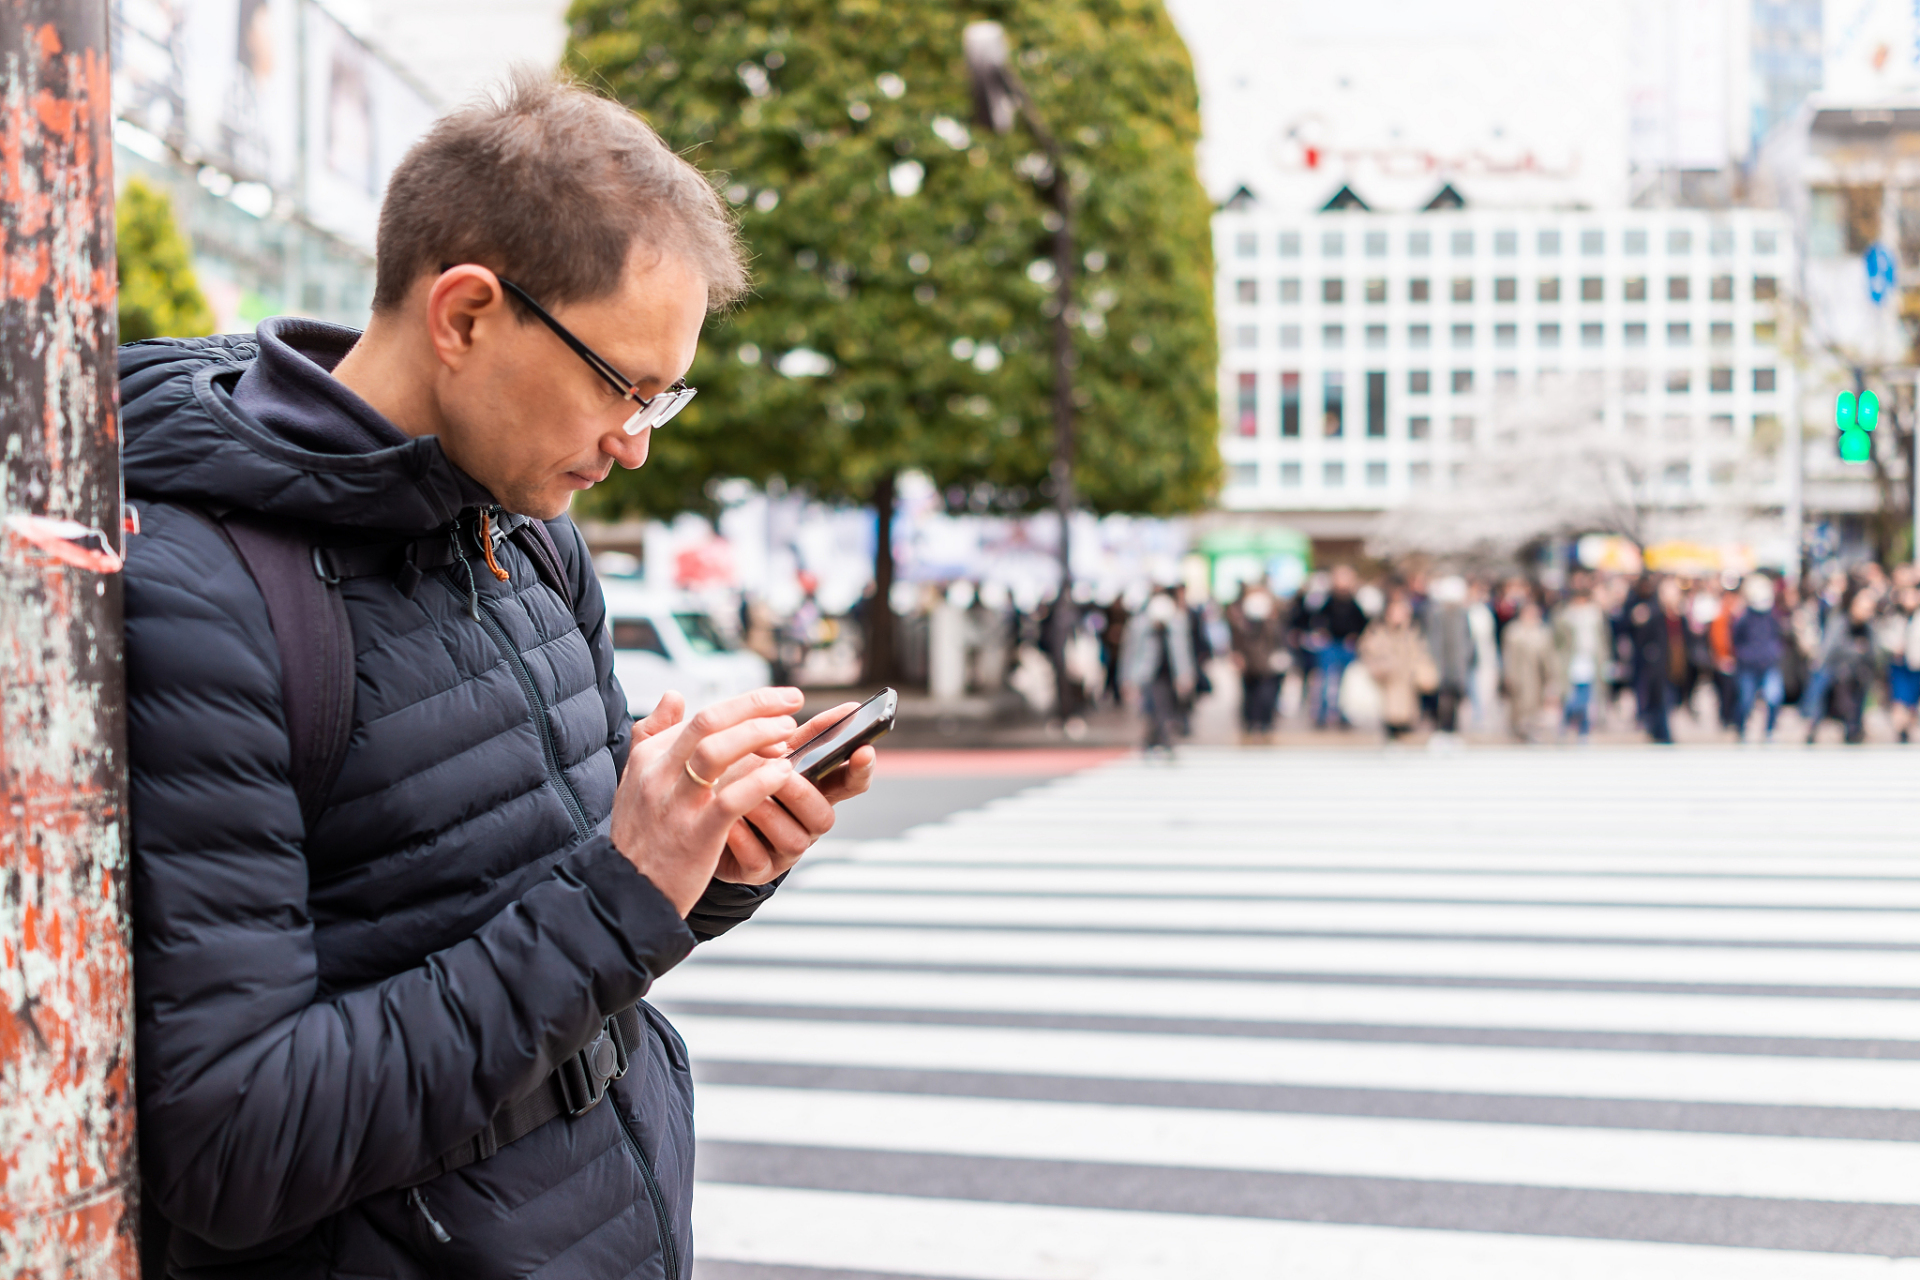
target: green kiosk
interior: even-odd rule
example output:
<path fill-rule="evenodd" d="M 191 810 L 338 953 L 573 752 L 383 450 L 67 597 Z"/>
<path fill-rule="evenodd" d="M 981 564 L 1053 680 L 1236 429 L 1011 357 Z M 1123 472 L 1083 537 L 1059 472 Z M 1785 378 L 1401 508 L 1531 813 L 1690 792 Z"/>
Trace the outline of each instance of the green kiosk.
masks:
<path fill-rule="evenodd" d="M 1265 579 L 1275 593 L 1284 597 L 1297 593 L 1311 567 L 1311 543 L 1306 534 L 1283 526 L 1218 529 L 1201 536 L 1194 548 L 1194 553 L 1205 558 L 1212 598 L 1226 603 L 1234 599 L 1242 582 Z"/>

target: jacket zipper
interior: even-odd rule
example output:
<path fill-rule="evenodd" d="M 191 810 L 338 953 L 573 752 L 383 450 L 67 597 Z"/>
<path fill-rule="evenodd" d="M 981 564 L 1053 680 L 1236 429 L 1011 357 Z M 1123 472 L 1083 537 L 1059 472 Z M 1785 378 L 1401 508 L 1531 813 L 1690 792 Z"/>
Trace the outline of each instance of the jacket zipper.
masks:
<path fill-rule="evenodd" d="M 521 654 L 495 616 L 490 605 L 482 605 L 471 585 L 472 573 L 468 568 L 471 614 L 489 634 L 508 661 L 528 701 L 541 745 L 548 779 L 561 796 L 579 836 L 584 838 L 592 834 L 592 825 L 587 821 L 583 805 L 561 767 L 546 706 Z M 448 569 L 447 576 L 456 589 L 460 586 Z M 454 536 L 456 548 L 461 531 L 456 527 Z"/>
<path fill-rule="evenodd" d="M 677 1280 L 680 1274 L 674 1233 L 659 1185 L 650 1162 L 647 1158 L 640 1143 L 616 1105 L 609 1098 L 608 1103 L 612 1108 L 630 1152 L 640 1169 L 655 1215 L 662 1243 L 667 1280 Z"/>
<path fill-rule="evenodd" d="M 451 1243 L 451 1237 L 444 1227 L 432 1214 L 428 1208 L 423 1194 L 417 1185 L 408 1191 L 408 1199 L 430 1230 L 435 1239 L 442 1244 Z"/>

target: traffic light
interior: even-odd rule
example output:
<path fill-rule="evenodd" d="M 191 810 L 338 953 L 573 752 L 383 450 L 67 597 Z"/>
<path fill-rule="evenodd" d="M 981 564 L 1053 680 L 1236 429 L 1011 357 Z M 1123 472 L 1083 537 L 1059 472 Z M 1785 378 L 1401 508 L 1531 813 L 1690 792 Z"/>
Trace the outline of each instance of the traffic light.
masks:
<path fill-rule="evenodd" d="M 1877 424 L 1880 405 L 1877 396 L 1872 390 L 1862 390 L 1857 396 L 1852 392 L 1841 391 L 1836 401 L 1835 420 L 1839 430 L 1838 451 L 1841 458 L 1848 462 L 1865 462 L 1871 455 L 1871 433 Z"/>

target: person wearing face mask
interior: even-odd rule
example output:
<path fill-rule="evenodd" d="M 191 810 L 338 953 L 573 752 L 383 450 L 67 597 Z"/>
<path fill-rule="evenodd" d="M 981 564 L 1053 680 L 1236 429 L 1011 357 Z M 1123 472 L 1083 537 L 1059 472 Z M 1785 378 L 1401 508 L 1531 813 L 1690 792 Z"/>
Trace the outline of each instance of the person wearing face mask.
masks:
<path fill-rule="evenodd" d="M 1285 643 L 1285 626 L 1275 599 L 1263 583 L 1244 584 L 1239 599 L 1226 611 L 1231 640 L 1231 659 L 1241 679 L 1242 696 L 1240 713 L 1242 742 L 1271 742 L 1282 679 L 1291 662 Z"/>
<path fill-rule="evenodd" d="M 1193 693 L 1196 669 L 1184 610 L 1170 591 L 1160 590 L 1149 601 L 1143 614 L 1129 627 L 1123 659 L 1123 683 L 1130 696 L 1137 701 L 1147 725 L 1146 750 L 1171 755 L 1179 725 L 1182 703 Z"/>

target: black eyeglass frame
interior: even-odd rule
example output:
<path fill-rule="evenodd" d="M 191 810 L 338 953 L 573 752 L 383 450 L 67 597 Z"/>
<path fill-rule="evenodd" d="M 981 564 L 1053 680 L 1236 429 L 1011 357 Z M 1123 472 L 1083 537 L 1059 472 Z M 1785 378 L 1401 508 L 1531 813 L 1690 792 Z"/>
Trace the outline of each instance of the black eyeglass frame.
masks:
<path fill-rule="evenodd" d="M 543 323 L 626 400 L 636 405 L 636 411 L 622 427 L 628 435 L 637 435 L 641 430 L 663 426 L 697 394 L 697 388 L 688 386 L 683 378 L 651 397 L 642 397 L 635 382 L 624 375 L 609 361 L 594 351 L 541 306 L 526 290 L 495 272 L 496 280 Z M 665 397 L 665 402 L 651 419 L 643 422 L 641 417 Z M 442 267 L 443 272 L 451 269 L 451 265 Z"/>

